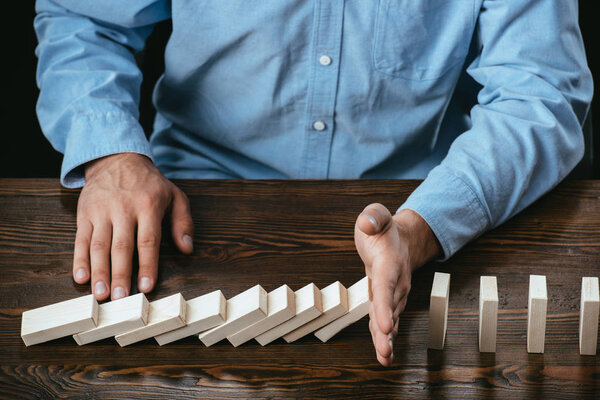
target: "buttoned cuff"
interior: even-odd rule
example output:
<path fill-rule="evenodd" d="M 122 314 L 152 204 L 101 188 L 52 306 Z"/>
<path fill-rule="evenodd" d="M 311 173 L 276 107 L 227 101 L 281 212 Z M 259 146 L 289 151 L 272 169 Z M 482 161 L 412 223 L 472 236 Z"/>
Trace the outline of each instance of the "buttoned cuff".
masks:
<path fill-rule="evenodd" d="M 468 242 L 483 233 L 491 226 L 490 219 L 481 201 L 474 190 L 462 179 L 439 166 L 432 170 L 428 176 L 397 211 L 408 209 L 415 211 L 426 221 L 439 241 L 443 250 L 444 256 L 438 261 L 444 261 L 449 258 Z"/>
<path fill-rule="evenodd" d="M 152 159 L 149 143 L 138 121 L 127 113 L 110 112 L 99 114 L 79 114 L 73 117 L 67 139 L 61 171 L 61 184 L 67 188 L 78 188 L 83 186 L 85 182 L 83 165 L 93 160 L 112 154 L 131 152 L 144 155 Z"/>

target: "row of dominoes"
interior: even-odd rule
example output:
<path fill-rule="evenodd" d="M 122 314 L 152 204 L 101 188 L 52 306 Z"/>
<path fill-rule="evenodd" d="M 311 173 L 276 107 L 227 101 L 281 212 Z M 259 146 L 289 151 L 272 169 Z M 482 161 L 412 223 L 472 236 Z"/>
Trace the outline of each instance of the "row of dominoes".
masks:
<path fill-rule="evenodd" d="M 268 294 L 259 284 L 227 300 L 219 290 L 186 301 L 180 293 L 151 302 L 142 293 L 98 305 L 92 294 L 24 312 L 22 318 L 21 337 L 27 346 L 71 335 L 80 346 L 114 336 L 121 347 L 154 337 L 161 346 L 195 334 L 208 347 L 226 338 L 236 347 L 254 338 L 263 346 L 281 337 L 290 343 L 312 332 L 324 343 L 346 327 L 368 314 L 371 299 L 370 280 L 365 277 L 347 289 L 338 281 L 320 290 L 312 283 L 294 292 L 285 284 Z"/>
<path fill-rule="evenodd" d="M 583 277 L 582 281 L 580 322 L 579 327 L 579 346 L 581 355 L 595 355 L 597 349 L 598 327 L 600 305 L 599 282 L 597 277 Z M 527 330 L 527 352 L 532 353 L 544 353 L 546 319 L 548 298 L 547 294 L 546 277 L 539 275 L 530 275 L 529 286 Z M 482 276 L 480 280 L 479 325 L 479 352 L 496 352 L 496 347 L 498 304 L 498 294 L 496 276 Z M 428 343 L 428 348 L 442 350 L 444 346 L 447 325 L 450 281 L 450 274 L 435 272 L 430 301 Z"/>

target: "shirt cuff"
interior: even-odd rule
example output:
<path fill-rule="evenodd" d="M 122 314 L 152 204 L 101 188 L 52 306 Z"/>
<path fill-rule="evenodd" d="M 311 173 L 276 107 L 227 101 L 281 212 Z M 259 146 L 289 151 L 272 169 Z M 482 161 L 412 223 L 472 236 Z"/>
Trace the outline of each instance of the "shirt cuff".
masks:
<path fill-rule="evenodd" d="M 151 153 L 150 146 L 142 128 L 137 120 L 127 113 L 110 112 L 101 114 L 79 114 L 73 118 L 67 140 L 61 170 L 61 184 L 67 188 L 81 188 L 85 182 L 83 165 L 91 161 L 108 155 L 128 152 L 142 154 L 154 161 Z"/>
<path fill-rule="evenodd" d="M 444 261 L 449 258 L 468 242 L 483 233 L 491 226 L 490 219 L 475 191 L 462 179 L 441 167 L 437 167 L 432 170 L 428 176 L 397 211 L 408 209 L 415 211 L 426 221 L 439 241 L 444 253 L 443 258 L 438 261 Z"/>

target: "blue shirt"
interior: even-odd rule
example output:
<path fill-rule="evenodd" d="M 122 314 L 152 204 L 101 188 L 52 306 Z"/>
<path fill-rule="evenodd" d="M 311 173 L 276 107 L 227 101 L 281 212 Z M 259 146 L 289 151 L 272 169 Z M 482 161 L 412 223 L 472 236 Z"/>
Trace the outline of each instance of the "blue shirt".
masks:
<path fill-rule="evenodd" d="M 91 160 L 117 152 L 137 152 L 151 157 L 163 173 L 169 178 L 427 178 L 401 207 L 415 210 L 427 221 L 441 243 L 446 259 L 471 239 L 506 220 L 556 185 L 583 156 L 582 126 L 592 95 L 592 83 L 578 26 L 578 2 L 567 0 L 195 0 L 37 0 L 35 28 L 39 39 L 37 81 L 41 90 L 37 110 L 43 131 L 55 148 L 64 154 L 61 178 L 63 186 L 78 187 L 85 184 L 81 166 Z M 165 54 L 166 70 L 154 90 L 154 102 L 158 113 L 149 143 L 138 122 L 139 87 L 142 77 L 133 55 L 141 50 L 155 23 L 172 18 L 173 30 Z"/>

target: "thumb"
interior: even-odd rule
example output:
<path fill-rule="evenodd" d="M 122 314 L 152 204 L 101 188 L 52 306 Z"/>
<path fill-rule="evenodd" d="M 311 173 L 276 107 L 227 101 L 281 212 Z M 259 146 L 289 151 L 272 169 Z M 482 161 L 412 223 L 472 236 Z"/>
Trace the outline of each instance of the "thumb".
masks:
<path fill-rule="evenodd" d="M 392 216 L 389 210 L 383 205 L 379 203 L 372 203 L 366 207 L 358 217 L 357 220 L 357 225 L 360 230 L 367 235 L 375 235 L 386 231 L 392 223 Z"/>
<path fill-rule="evenodd" d="M 193 222 L 190 210 L 189 201 L 186 195 L 178 189 L 174 189 L 171 212 L 171 227 L 173 239 L 176 245 L 180 251 L 186 254 L 191 254 L 193 251 Z"/>

